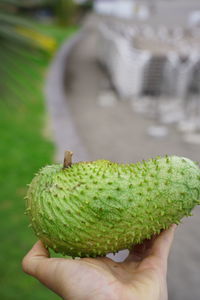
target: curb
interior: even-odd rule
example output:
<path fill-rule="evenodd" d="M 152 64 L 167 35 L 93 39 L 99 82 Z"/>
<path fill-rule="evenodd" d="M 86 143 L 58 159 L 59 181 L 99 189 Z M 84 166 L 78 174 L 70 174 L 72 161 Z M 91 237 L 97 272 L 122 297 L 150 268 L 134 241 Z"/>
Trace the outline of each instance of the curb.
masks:
<path fill-rule="evenodd" d="M 62 45 L 60 49 L 57 53 L 52 62 L 49 68 L 46 80 L 44 92 L 45 92 L 47 110 L 50 117 L 53 134 L 53 140 L 55 141 L 56 147 L 55 160 L 61 162 L 63 159 L 65 150 L 69 150 L 74 152 L 74 161 L 88 161 L 88 154 L 85 148 L 82 143 L 80 138 L 77 132 L 70 110 L 67 99 L 67 96 L 64 84 L 64 74 L 66 73 L 67 67 L 69 60 L 70 55 L 73 50 L 84 37 L 85 33 L 83 30 Z"/>

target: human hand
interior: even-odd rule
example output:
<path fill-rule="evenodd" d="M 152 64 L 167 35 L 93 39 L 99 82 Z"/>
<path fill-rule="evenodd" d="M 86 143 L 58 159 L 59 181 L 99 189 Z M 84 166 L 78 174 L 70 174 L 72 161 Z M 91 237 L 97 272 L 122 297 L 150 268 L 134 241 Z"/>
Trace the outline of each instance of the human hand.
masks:
<path fill-rule="evenodd" d="M 160 234 L 150 240 L 146 240 L 143 244 L 134 247 L 125 261 L 121 263 L 117 263 L 106 257 L 73 259 L 57 258 L 49 258 L 49 252 L 44 246 L 41 241 L 38 241 L 24 258 L 22 263 L 23 269 L 27 274 L 33 276 L 64 299 L 69 300 L 148 300 L 167 300 L 167 285 L 166 281 L 167 267 L 167 262 L 169 253 L 173 239 L 176 225 L 172 225 L 169 229 L 164 231 Z"/>

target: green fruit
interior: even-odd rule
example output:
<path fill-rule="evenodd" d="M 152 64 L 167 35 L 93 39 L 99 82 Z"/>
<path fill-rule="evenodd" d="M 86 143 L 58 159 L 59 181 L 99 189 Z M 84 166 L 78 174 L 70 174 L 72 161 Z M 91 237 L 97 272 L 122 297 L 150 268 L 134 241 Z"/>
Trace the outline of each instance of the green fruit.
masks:
<path fill-rule="evenodd" d="M 131 248 L 132 244 L 137 244 L 175 223 L 179 223 L 184 216 L 189 216 L 193 208 L 200 203 L 200 169 L 195 163 L 188 159 L 174 156 L 170 157 L 151 159 L 142 163 L 126 165 L 114 163 L 104 160 L 71 164 L 65 164 L 66 168 L 61 165 L 46 166 L 37 174 L 30 185 L 27 196 L 27 213 L 30 217 L 31 225 L 39 239 L 43 241 L 45 245 L 59 252 L 75 257 L 92 257 L 104 255 L 110 252 L 116 252 L 122 249 Z"/>

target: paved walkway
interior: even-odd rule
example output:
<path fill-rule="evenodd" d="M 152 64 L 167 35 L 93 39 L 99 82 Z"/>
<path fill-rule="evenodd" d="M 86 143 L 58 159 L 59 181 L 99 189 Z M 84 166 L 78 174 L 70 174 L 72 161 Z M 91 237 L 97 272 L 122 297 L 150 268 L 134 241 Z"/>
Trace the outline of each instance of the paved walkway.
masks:
<path fill-rule="evenodd" d="M 90 160 L 93 160 L 102 158 L 120 162 L 135 162 L 139 160 L 146 159 L 157 155 L 174 154 L 188 157 L 194 160 L 199 160 L 199 147 L 194 145 L 186 144 L 182 141 L 181 137 L 174 127 L 170 127 L 170 135 L 163 139 L 153 139 L 146 134 L 148 126 L 153 123 L 153 121 L 133 112 L 130 102 L 112 99 L 110 102 L 106 102 L 100 97 L 108 84 L 105 75 L 96 62 L 95 57 L 95 33 L 91 30 L 82 42 L 81 41 L 71 55 L 68 78 L 73 78 L 66 84 L 69 101 L 69 108 L 79 134 L 81 136 L 84 148 L 87 149 Z M 169 300 L 200 300 L 200 206 L 194 210 L 194 217 L 185 219 L 177 231 L 175 240 L 169 262 L 169 274 L 168 278 L 169 288 Z"/>

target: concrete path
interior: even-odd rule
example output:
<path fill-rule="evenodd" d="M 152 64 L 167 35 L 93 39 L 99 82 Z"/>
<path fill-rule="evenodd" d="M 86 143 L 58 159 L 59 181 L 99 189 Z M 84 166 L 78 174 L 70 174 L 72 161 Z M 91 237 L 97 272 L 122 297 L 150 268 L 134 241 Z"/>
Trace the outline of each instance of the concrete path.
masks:
<path fill-rule="evenodd" d="M 56 146 L 55 161 L 59 162 L 63 162 L 64 154 L 65 150 L 71 150 L 76 149 L 73 157 L 73 161 L 88 160 L 87 152 L 83 145 L 80 137 L 77 132 L 75 123 L 72 116 L 69 108 L 65 90 L 64 82 L 65 72 L 66 68 L 68 68 L 69 60 L 70 59 L 69 55 L 73 50 L 77 43 L 80 39 L 84 38 L 84 32 L 81 32 L 65 43 L 63 45 L 57 54 L 49 68 L 46 81 L 45 89 L 45 93 L 47 101 L 47 107 L 50 117 L 50 131 L 52 131 L 52 135 Z"/>
<path fill-rule="evenodd" d="M 76 47 L 70 57 L 70 63 L 68 66 L 68 74 L 66 78 L 74 79 L 66 82 L 68 105 L 78 133 L 81 137 L 83 144 L 83 148 L 87 150 L 89 159 L 93 160 L 102 158 L 120 162 L 134 162 L 159 155 L 172 154 L 189 157 L 194 160 L 199 160 L 200 150 L 198 146 L 187 144 L 183 142 L 179 133 L 175 127 L 171 127 L 169 136 L 163 139 L 153 139 L 146 134 L 148 126 L 153 123 L 153 121 L 133 112 L 130 102 L 113 100 L 105 104 L 100 97 L 108 84 L 107 80 L 104 73 L 99 67 L 96 61 L 95 35 L 93 31 L 88 29 L 88 33 L 85 37 Z M 194 216 L 184 220 L 177 230 L 175 240 L 169 261 L 169 271 L 168 275 L 169 291 L 169 300 L 200 300 L 200 206 L 194 212 Z"/>

